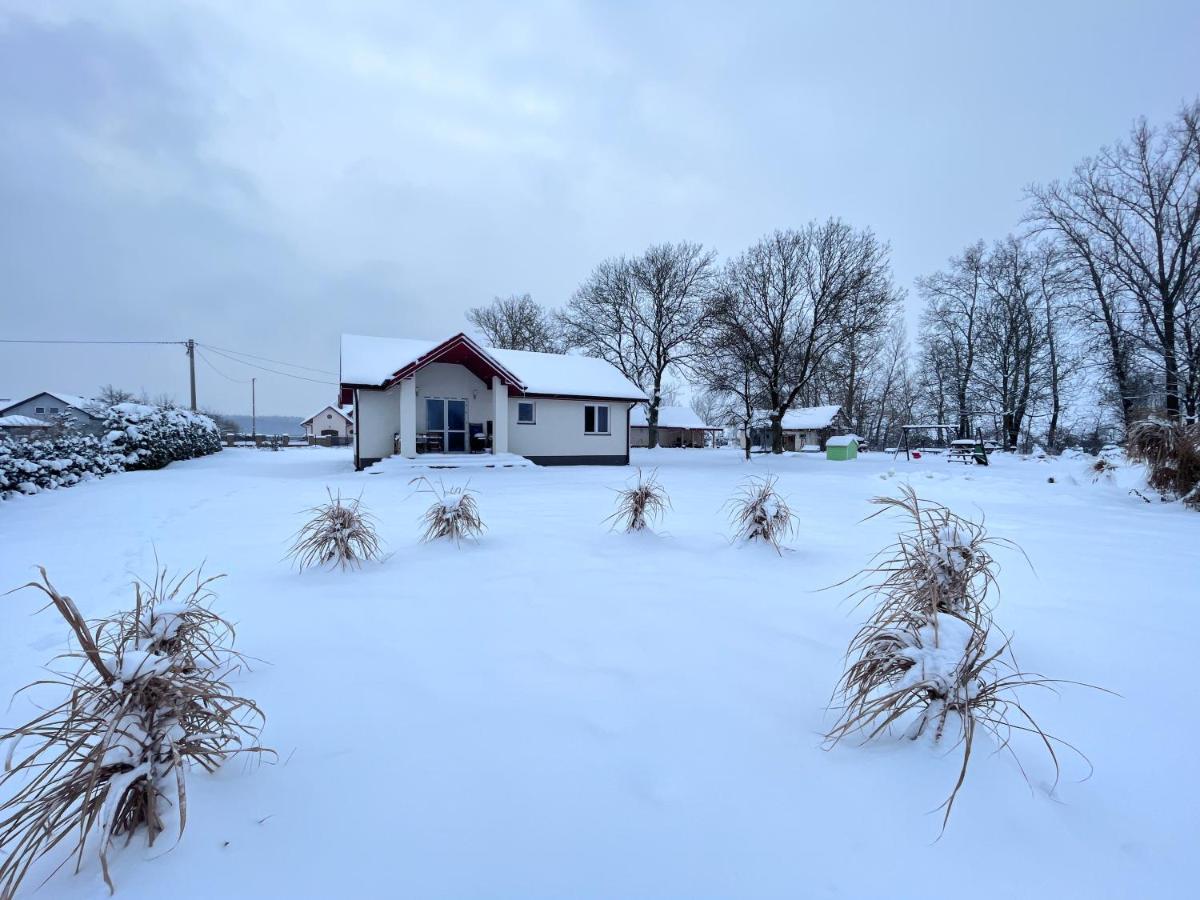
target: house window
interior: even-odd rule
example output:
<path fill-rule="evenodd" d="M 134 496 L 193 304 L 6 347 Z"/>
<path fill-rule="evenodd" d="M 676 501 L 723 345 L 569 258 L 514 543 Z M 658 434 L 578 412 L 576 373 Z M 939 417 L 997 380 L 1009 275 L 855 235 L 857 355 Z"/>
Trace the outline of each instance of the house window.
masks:
<path fill-rule="evenodd" d="M 535 424 L 535 406 L 534 402 L 523 401 L 518 402 L 517 421 L 520 424 Z"/>
<path fill-rule="evenodd" d="M 39 413 L 44 414 L 45 412 L 45 407 L 35 407 L 35 413 Z"/>
<path fill-rule="evenodd" d="M 61 408 L 57 407 L 50 407 L 49 409 L 50 413 L 55 414 L 59 413 Z"/>
<path fill-rule="evenodd" d="M 589 405 L 584 405 L 584 428 L 585 434 L 596 434 L 600 435 L 609 434 L 609 407 L 605 405 Z"/>

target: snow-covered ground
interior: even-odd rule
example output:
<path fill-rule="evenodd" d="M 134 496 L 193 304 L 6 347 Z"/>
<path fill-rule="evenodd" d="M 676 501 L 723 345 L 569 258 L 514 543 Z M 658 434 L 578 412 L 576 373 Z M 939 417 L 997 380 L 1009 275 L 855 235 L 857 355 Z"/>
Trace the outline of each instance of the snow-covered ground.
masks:
<path fill-rule="evenodd" d="M 438 472 L 448 485 L 470 480 L 489 530 L 476 546 L 420 546 L 417 519 L 431 498 L 411 492 L 405 472 L 353 473 L 347 451 L 316 448 L 278 452 L 239 450 L 0 504 L 0 589 L 30 581 L 36 563 L 91 616 L 128 604 L 130 577 L 152 573 L 155 552 L 168 565 L 225 572 L 216 606 L 237 622 L 241 650 L 268 661 L 237 681 L 268 713 L 265 741 L 280 752 L 280 763 L 190 776 L 188 829 L 177 847 L 132 845 L 112 854 L 119 898 L 306 897 L 523 898 L 1070 897 L 1193 897 L 1200 874 L 1194 616 L 1200 586 L 1200 515 L 1128 495 L 1135 473 L 1093 485 L 1082 461 L 1039 462 L 1000 457 L 986 468 L 872 454 L 844 464 L 799 455 L 744 463 L 735 451 L 635 451 L 635 464 L 656 468 L 674 506 L 657 536 L 613 534 L 604 521 L 630 468 L 542 468 Z M 998 624 L 1013 634 L 1017 659 L 1030 671 L 1107 686 L 1121 697 L 1077 687 L 1025 696 L 1042 724 L 1089 754 L 1094 776 L 1068 754 L 1058 790 L 1048 794 L 1049 765 L 1026 744 L 1030 789 L 1009 757 L 978 752 L 942 840 L 937 807 L 955 779 L 957 755 L 904 740 L 822 750 L 826 703 L 842 668 L 842 653 L 865 613 L 845 603 L 848 587 L 820 590 L 853 574 L 894 537 L 895 525 L 867 502 L 905 483 L 1023 546 L 1033 565 L 1003 549 Z M 301 509 L 324 499 L 326 486 L 357 496 L 377 514 L 390 557 L 357 572 L 295 571 L 283 558 Z M 769 471 L 802 520 L 792 553 L 730 545 L 723 504 L 746 474 Z M 0 692 L 30 681 L 65 639 L 65 629 L 30 590 L 0 602 Z M 61 872 L 38 896 L 74 898 L 105 894 L 94 857 L 79 876 Z M 0 718 L 7 726 L 30 717 L 30 705 L 20 698 Z"/>

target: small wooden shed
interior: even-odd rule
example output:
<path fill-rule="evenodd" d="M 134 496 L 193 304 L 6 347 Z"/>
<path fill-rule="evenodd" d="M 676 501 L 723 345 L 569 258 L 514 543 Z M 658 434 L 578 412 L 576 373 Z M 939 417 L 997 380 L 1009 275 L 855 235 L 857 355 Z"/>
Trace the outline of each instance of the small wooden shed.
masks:
<path fill-rule="evenodd" d="M 858 444 L 858 438 L 854 435 L 830 436 L 826 442 L 827 460 L 842 461 L 850 460 L 857 458 Z"/>

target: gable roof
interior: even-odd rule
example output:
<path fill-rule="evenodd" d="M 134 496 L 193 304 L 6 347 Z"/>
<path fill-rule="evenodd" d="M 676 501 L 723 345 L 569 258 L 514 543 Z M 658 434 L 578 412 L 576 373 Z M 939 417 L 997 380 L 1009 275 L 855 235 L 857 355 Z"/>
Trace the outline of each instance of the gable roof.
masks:
<path fill-rule="evenodd" d="M 17 406 L 22 405 L 42 396 L 54 397 L 66 406 L 77 410 L 95 419 L 103 418 L 101 401 L 76 395 L 55 391 L 42 391 L 6 406 L 0 410 L 0 415 Z"/>
<path fill-rule="evenodd" d="M 327 404 L 312 415 L 302 420 L 299 424 L 303 425 L 311 422 L 327 410 L 331 410 L 340 415 L 349 422 L 353 423 L 353 416 L 347 412 L 346 408 L 333 404 Z"/>
<path fill-rule="evenodd" d="M 341 384 L 386 387 L 434 362 L 461 363 L 479 376 L 495 374 L 517 393 L 613 399 L 646 400 L 645 394 L 607 361 L 591 357 L 483 347 L 461 332 L 445 341 L 343 335 L 341 346 Z"/>
<path fill-rule="evenodd" d="M 672 428 L 720 431 L 720 427 L 708 425 L 689 407 L 671 406 L 660 406 L 659 411 L 658 426 L 664 428 Z M 630 415 L 630 427 L 648 427 L 648 408 L 644 405 L 640 404 L 632 409 Z"/>

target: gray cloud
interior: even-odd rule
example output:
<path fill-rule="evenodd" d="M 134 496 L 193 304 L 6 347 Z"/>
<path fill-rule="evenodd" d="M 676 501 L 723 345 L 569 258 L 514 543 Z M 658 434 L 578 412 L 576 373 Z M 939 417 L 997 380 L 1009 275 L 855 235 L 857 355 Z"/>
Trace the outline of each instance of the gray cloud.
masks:
<path fill-rule="evenodd" d="M 340 330 L 433 336 L 464 327 L 463 310 L 498 294 L 529 291 L 543 303 L 561 303 L 597 260 L 660 240 L 695 239 L 732 254 L 769 229 L 837 214 L 892 241 L 897 279 L 905 285 L 977 237 L 996 238 L 1017 225 L 1023 184 L 1063 174 L 1078 157 L 1121 135 L 1136 114 L 1164 118 L 1197 87 L 1193 40 L 1200 31 L 1200 9 L 1182 2 L 1134 9 L 1118 3 L 993 8 L 894 4 L 838 9 L 799 5 L 430 4 L 358 3 L 329 7 L 268 3 L 39 3 L 36 15 L 0 0 L 0 328 L 5 337 L 185 338 L 332 369 Z M 84 393 L 107 381 L 185 396 L 184 368 L 179 350 L 0 347 L 0 397 L 50 386 Z M 258 374 L 263 411 L 297 414 L 327 399 L 329 388 L 259 373 L 215 357 L 214 364 L 238 380 Z M 247 407 L 246 389 L 201 365 L 201 401 L 233 412 Z M 1128 34 L 1144 35 L 1139 63 L 1128 62 Z M 1144 22 L 1160 17 L 1176 27 L 1146 30 Z"/>

